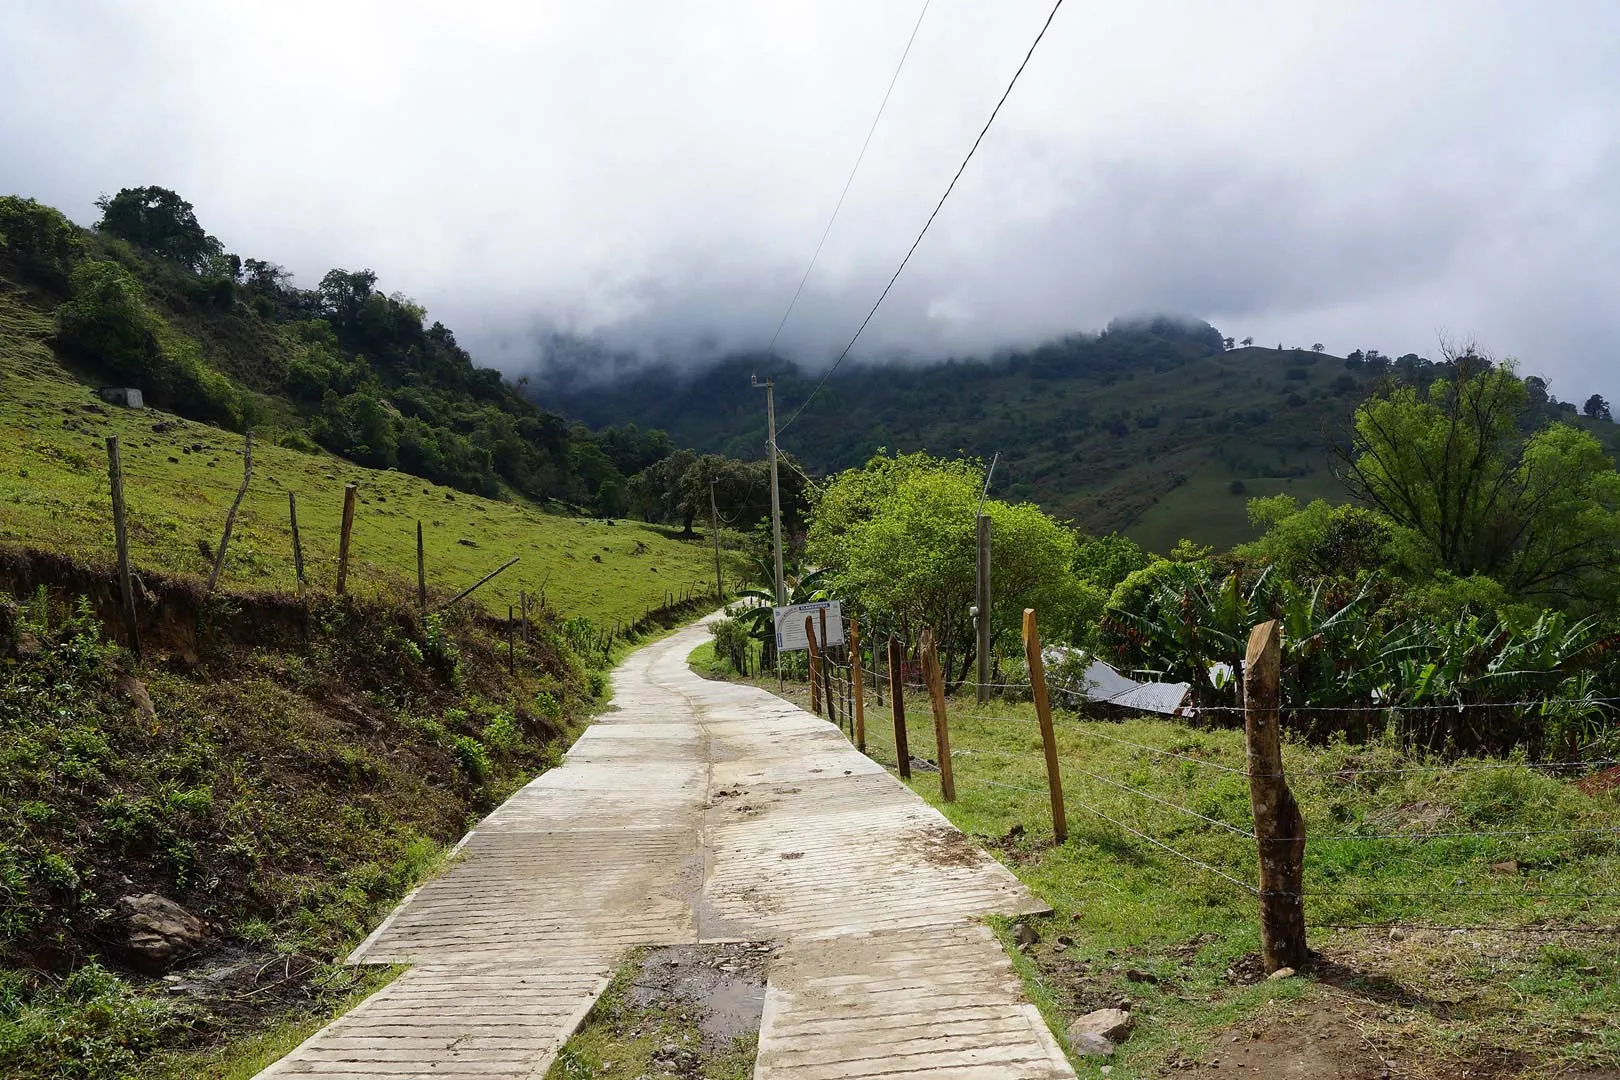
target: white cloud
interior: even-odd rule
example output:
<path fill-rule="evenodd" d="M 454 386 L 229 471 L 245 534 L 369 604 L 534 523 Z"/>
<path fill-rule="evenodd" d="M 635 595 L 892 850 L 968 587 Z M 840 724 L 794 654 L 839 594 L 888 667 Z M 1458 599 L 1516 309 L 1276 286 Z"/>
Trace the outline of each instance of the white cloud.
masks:
<path fill-rule="evenodd" d="M 330 266 L 373 267 L 386 287 L 415 295 L 483 357 L 515 368 L 531 360 L 535 332 L 561 327 L 656 351 L 760 347 L 769 337 L 814 245 L 917 13 L 916 5 L 845 0 L 434 4 L 16 0 L 0 41 L 0 187 L 41 197 L 90 222 L 97 193 L 150 182 L 176 188 L 234 251 L 284 262 L 308 285 Z M 1539 7 L 1508 1 L 1103 3 L 1069 0 L 937 225 L 862 342 L 874 354 L 972 351 L 1100 325 L 1116 313 L 1163 309 L 1210 318 L 1236 336 L 1431 352 L 1436 327 L 1471 333 L 1574 393 L 1604 387 L 1620 337 L 1609 299 L 1620 282 L 1620 226 L 1613 199 L 1620 10 L 1598 0 Z M 841 348 L 919 228 L 1045 15 L 1046 0 L 934 0 L 862 171 L 782 343 L 810 363 Z"/>

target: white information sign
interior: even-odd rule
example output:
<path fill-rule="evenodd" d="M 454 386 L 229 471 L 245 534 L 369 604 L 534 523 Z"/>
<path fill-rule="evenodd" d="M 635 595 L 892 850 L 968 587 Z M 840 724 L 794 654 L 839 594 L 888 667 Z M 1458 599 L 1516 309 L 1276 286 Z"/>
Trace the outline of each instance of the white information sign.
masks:
<path fill-rule="evenodd" d="M 840 603 L 832 601 L 773 608 L 777 648 L 779 652 L 807 650 L 809 646 L 805 628 L 805 617 L 813 619 L 819 645 L 844 645 L 845 636 Z M 826 614 L 826 642 L 820 641 L 821 629 L 821 614 L 824 610 Z"/>

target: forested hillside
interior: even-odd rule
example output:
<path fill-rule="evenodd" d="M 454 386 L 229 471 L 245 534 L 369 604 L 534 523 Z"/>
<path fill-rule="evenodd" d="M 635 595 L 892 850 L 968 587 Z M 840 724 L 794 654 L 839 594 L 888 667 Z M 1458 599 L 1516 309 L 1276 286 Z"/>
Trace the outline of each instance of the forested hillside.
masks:
<path fill-rule="evenodd" d="M 274 261 L 235 254 L 200 225 L 191 205 L 171 190 L 143 186 L 100 200 L 102 216 L 94 229 L 81 229 L 51 207 L 20 197 L 0 197 L 0 295 L 54 319 L 57 356 L 87 378 L 141 388 L 149 404 L 237 431 L 252 426 L 260 438 L 291 448 L 313 449 L 316 444 L 371 468 L 395 468 L 475 494 L 562 500 L 610 516 L 625 509 L 625 479 L 671 452 L 668 439 L 628 428 L 592 433 L 535 404 L 494 370 L 477 366 L 443 323 L 426 321 L 424 308 L 399 292 L 384 293 L 373 270 L 331 269 L 314 288 L 302 288 Z"/>
<path fill-rule="evenodd" d="M 1206 323 L 1158 319 L 1117 322 L 1098 335 L 1076 335 L 1027 351 L 917 366 L 844 365 L 782 437 L 782 446 L 816 472 L 859 466 L 877 449 L 1002 457 L 994 489 L 1012 499 L 1031 499 L 1095 532 L 1126 531 L 1151 548 L 1165 551 L 1183 536 L 1222 548 L 1254 537 L 1246 517 L 1247 497 L 1283 493 L 1341 501 L 1348 494 L 1335 475 L 1330 446 L 1344 437 L 1356 404 L 1387 379 L 1424 384 L 1452 372 L 1449 362 L 1407 354 L 1393 359 L 1371 349 L 1340 357 L 1312 348 L 1267 348 L 1233 341 Z M 691 372 L 661 366 L 608 382 L 588 382 L 566 367 L 531 382 L 555 408 L 593 425 L 633 423 L 666 430 L 677 444 L 741 457 L 759 455 L 766 439 L 763 394 L 750 386 L 750 374 L 775 376 L 778 418 L 786 422 L 814 388 L 821 374 L 761 356 L 740 356 Z M 1620 432 L 1605 420 L 1580 417 L 1574 404 L 1556 401 L 1544 381 L 1530 378 L 1534 413 L 1582 423 L 1620 453 Z"/>

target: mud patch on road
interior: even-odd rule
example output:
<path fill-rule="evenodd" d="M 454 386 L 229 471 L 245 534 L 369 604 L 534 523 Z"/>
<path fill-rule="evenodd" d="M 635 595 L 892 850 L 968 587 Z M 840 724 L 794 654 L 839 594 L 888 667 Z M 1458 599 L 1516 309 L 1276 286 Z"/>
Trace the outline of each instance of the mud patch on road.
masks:
<path fill-rule="evenodd" d="M 776 950 L 769 942 L 660 947 L 637 952 L 627 959 L 579 1032 L 563 1048 L 547 1077 L 590 1077 L 594 1080 L 634 1080 L 645 1077 L 713 1078 L 717 1080 L 745 1080 L 752 1076 L 765 990 L 766 968 Z"/>
<path fill-rule="evenodd" d="M 923 827 L 914 833 L 912 839 L 926 862 L 934 867 L 951 867 L 976 868 L 990 861 L 988 856 L 966 836 L 952 825 L 940 824 Z"/>

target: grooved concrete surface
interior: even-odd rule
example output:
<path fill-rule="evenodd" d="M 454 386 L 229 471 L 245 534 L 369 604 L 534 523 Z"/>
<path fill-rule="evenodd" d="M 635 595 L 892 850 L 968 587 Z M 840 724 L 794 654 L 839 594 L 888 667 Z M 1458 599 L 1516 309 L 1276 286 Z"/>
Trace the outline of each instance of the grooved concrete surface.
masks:
<path fill-rule="evenodd" d="M 854 749 L 835 727 L 762 690 L 700 679 L 686 667 L 686 655 L 709 636 L 700 625 L 634 653 L 614 674 L 614 705 L 569 751 L 565 765 L 532 781 L 474 829 L 444 871 L 411 894 L 349 958 L 351 963 L 410 963 L 411 970 L 259 1075 L 332 1080 L 540 1078 L 631 946 L 741 940 L 782 943 L 769 975 L 756 1076 L 760 1080 L 908 1077 L 930 1080 L 1042 1080 L 1074 1076 L 1055 1041 L 1023 994 L 1010 963 L 979 915 L 1039 912 L 1045 906 L 923 801 Z"/>

